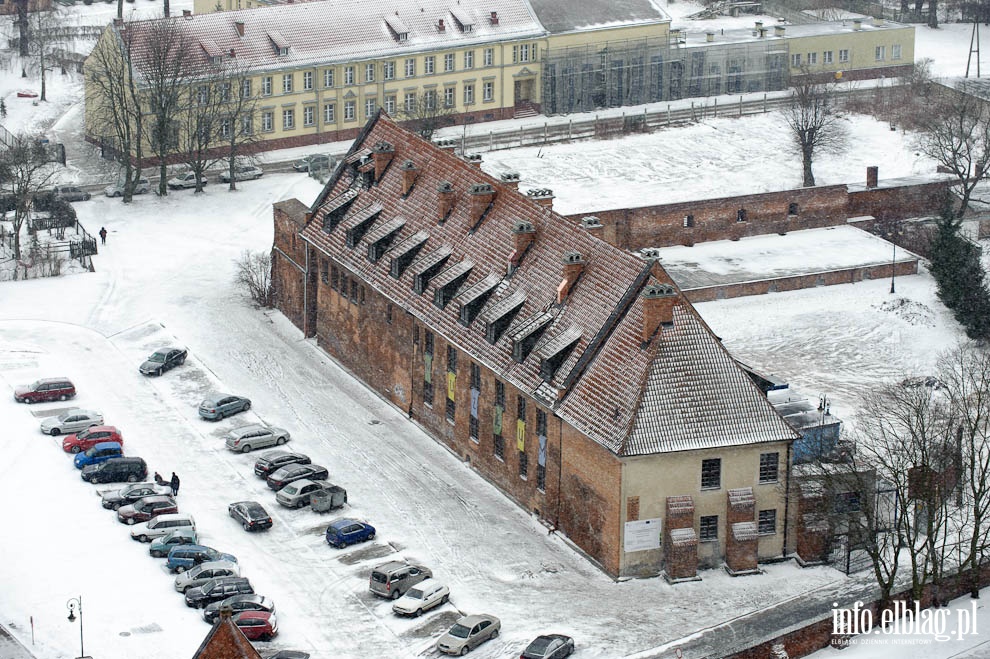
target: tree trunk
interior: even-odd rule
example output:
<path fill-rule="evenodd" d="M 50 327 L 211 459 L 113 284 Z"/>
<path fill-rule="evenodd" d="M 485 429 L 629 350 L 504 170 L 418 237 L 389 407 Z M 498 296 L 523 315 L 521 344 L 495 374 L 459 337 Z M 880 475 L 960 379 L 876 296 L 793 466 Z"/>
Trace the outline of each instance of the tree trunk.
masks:
<path fill-rule="evenodd" d="M 902 21 L 904 17 L 910 11 L 909 4 L 909 0 L 901 0 L 900 7 L 901 17 Z"/>
<path fill-rule="evenodd" d="M 924 1 L 925 0 L 915 0 L 915 3 L 914 12 L 919 15 L 923 7 Z"/>
<path fill-rule="evenodd" d="M 45 72 L 46 64 L 44 54 L 44 43 L 40 47 L 40 66 L 41 72 L 40 101 L 47 101 L 46 96 L 46 70 Z"/>
<path fill-rule="evenodd" d="M 803 187 L 814 187 L 816 184 L 812 169 L 812 156 L 810 152 L 806 151 L 803 154 Z"/>
<path fill-rule="evenodd" d="M 158 195 L 162 197 L 167 196 L 168 192 L 167 191 L 167 166 L 165 157 L 160 158 L 159 173 L 159 188 Z"/>
<path fill-rule="evenodd" d="M 29 41 L 28 0 L 17 0 L 16 3 L 18 32 L 19 34 L 19 55 L 23 58 L 29 57 Z"/>
<path fill-rule="evenodd" d="M 228 174 L 230 178 L 229 185 L 229 191 L 235 191 L 236 187 L 234 171 L 235 163 L 235 158 L 232 151 L 230 156 L 228 160 Z"/>
<path fill-rule="evenodd" d="M 123 4 L 124 0 L 118 0 L 117 5 L 117 18 L 122 20 L 123 18 Z"/>
<path fill-rule="evenodd" d="M 928 26 L 931 28 L 938 28 L 937 9 L 937 0 L 929 0 L 929 7 Z"/>
<path fill-rule="evenodd" d="M 163 4 L 163 8 L 164 16 L 166 18 L 170 17 L 170 5 L 169 0 L 164 0 Z"/>

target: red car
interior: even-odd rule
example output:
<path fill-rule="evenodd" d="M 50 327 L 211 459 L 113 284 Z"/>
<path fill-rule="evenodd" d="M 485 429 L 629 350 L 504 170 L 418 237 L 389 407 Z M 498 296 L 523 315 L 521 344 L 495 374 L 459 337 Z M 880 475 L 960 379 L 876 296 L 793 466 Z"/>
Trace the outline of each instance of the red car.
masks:
<path fill-rule="evenodd" d="M 31 384 L 15 387 L 14 398 L 18 403 L 27 403 L 46 402 L 59 400 L 64 401 L 74 397 L 76 393 L 75 387 L 68 378 L 61 377 L 38 380 Z"/>
<path fill-rule="evenodd" d="M 78 433 L 65 436 L 62 445 L 64 451 L 75 454 L 93 447 L 95 444 L 103 442 L 116 442 L 123 445 L 122 435 L 116 427 L 102 425 L 104 426 L 93 426 Z"/>
<path fill-rule="evenodd" d="M 271 639 L 277 635 L 277 621 L 276 616 L 273 612 L 261 611 L 244 611 L 235 615 L 232 620 L 240 629 L 249 640 L 259 640 L 266 641 Z"/>
<path fill-rule="evenodd" d="M 158 515 L 179 512 L 175 500 L 170 496 L 146 496 L 133 504 L 120 507 L 117 512 L 118 521 L 131 525 L 141 522 L 145 522 Z"/>

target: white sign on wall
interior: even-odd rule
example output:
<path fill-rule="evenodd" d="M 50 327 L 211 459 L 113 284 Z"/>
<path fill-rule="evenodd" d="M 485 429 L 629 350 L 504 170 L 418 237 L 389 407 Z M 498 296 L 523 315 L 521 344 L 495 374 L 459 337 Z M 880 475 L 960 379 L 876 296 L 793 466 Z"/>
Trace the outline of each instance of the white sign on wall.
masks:
<path fill-rule="evenodd" d="M 624 544 L 624 551 L 627 553 L 631 552 L 658 549 L 661 545 L 661 518 L 645 519 L 646 520 L 629 521 L 625 523 Z"/>

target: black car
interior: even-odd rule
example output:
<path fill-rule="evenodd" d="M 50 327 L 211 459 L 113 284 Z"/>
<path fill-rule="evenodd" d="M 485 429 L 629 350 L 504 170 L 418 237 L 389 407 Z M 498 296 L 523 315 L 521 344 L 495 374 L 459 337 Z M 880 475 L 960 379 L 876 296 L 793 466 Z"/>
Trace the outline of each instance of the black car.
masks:
<path fill-rule="evenodd" d="M 245 531 L 263 530 L 271 528 L 273 523 L 272 519 L 266 511 L 259 503 L 252 501 L 243 501 L 229 504 L 228 509 L 229 515 L 240 523 Z"/>
<path fill-rule="evenodd" d="M 132 483 L 145 480 L 147 476 L 147 466 L 144 460 L 138 457 L 120 457 L 110 459 L 105 462 L 85 466 L 81 471 L 81 479 L 87 482 L 99 484 L 105 483 L 126 482 Z"/>
<path fill-rule="evenodd" d="M 276 450 L 263 454 L 256 462 L 254 468 L 254 473 L 261 478 L 267 478 L 271 473 L 284 466 L 295 464 L 310 464 L 311 460 L 308 456 L 298 453 Z"/>
<path fill-rule="evenodd" d="M 562 659 L 569 656 L 574 650 L 574 642 L 572 638 L 565 635 L 557 634 L 540 635 L 530 643 L 520 656 L 520 659 Z"/>
<path fill-rule="evenodd" d="M 185 599 L 187 606 L 194 608 L 203 608 L 214 602 L 226 599 L 232 596 L 245 594 L 250 595 L 255 593 L 247 577 L 219 577 L 210 580 L 201 586 L 188 589 L 185 593 Z"/>
<path fill-rule="evenodd" d="M 306 464 L 292 464 L 278 469 L 270 474 L 267 479 L 267 483 L 268 487 L 276 491 L 280 490 L 284 486 L 292 482 L 303 479 L 308 479 L 318 481 L 323 480 L 327 480 L 329 476 L 328 470 L 324 467 L 318 465 Z"/>
<path fill-rule="evenodd" d="M 229 606 L 233 614 L 248 611 L 258 611 L 275 612 L 275 606 L 271 599 L 261 595 L 253 594 L 244 594 L 230 597 L 222 601 L 214 602 L 206 606 L 203 612 L 203 617 L 206 622 L 213 624 L 219 616 L 220 607 Z"/>
<path fill-rule="evenodd" d="M 182 348 L 169 347 L 165 347 L 155 351 L 139 368 L 140 372 L 145 375 L 160 375 L 176 366 L 183 364 L 187 356 L 187 350 Z"/>

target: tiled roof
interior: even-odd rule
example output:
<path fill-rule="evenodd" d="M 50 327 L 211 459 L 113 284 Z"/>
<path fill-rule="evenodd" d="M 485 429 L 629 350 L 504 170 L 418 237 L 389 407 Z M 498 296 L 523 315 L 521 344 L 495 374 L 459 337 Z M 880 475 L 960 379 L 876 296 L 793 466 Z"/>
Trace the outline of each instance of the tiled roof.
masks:
<path fill-rule="evenodd" d="M 312 221 L 300 233 L 305 240 L 329 255 L 447 341 L 515 387 L 534 397 L 578 430 L 620 456 L 792 438 L 796 437 L 681 297 L 673 323 L 648 344 L 642 343 L 643 303 L 639 295 L 648 283 L 671 283 L 659 264 L 644 261 L 595 237 L 470 164 L 403 130 L 382 113 L 363 130 L 351 152 L 385 141 L 393 147 L 393 162 L 412 160 L 419 172 L 415 188 L 404 198 L 401 169 L 386 166 L 379 180 L 357 170 L 357 161 L 338 169 L 314 204 Z M 365 236 L 349 248 L 341 225 L 325 232 L 323 218 L 341 194 L 358 191 L 352 208 L 382 207 Z M 467 274 L 454 303 L 441 310 L 432 294 L 416 295 L 412 286 L 416 275 L 436 266 L 447 257 L 426 293 Z M 389 250 L 376 263 L 368 260 L 368 240 L 400 217 L 406 219 Z M 557 289 L 563 278 L 563 255 L 577 251 L 584 261 L 583 270 L 561 305 L 557 303 Z M 534 225 L 535 237 L 521 262 L 509 272 L 509 259 L 515 248 L 513 225 L 521 219 Z M 475 184 L 490 184 L 497 194 L 478 229 L 469 189 Z M 486 340 L 485 325 L 518 308 L 518 313 L 493 345 Z M 453 209 L 442 223 L 438 222 L 439 185 L 450 181 L 454 191 Z M 521 363 L 514 360 L 512 340 L 527 337 L 534 328 L 543 330 Z M 422 248 L 397 280 L 390 275 L 390 263 L 416 244 Z M 541 361 L 572 345 L 548 382 L 541 377 Z M 461 305 L 483 299 L 482 311 L 467 328 L 459 321 Z"/>
<path fill-rule="evenodd" d="M 229 613 L 224 612 L 215 623 L 192 659 L 262 659 L 260 654 L 233 621 Z"/>
<path fill-rule="evenodd" d="M 447 48 L 458 48 L 513 39 L 539 38 L 547 34 L 525 0 L 421 0 L 415 4 L 392 0 L 323 0 L 316 2 L 291 3 L 247 10 L 217 12 L 158 20 L 173 20 L 180 26 L 190 43 L 210 44 L 243 69 L 275 70 L 293 66 L 338 64 Z M 153 21 L 137 21 L 125 26 L 137 32 L 135 58 L 139 61 L 149 40 L 145 35 Z M 194 49 L 192 66 L 209 65 L 209 57 L 205 51 Z M 395 26 L 404 26 L 406 37 L 401 42 Z M 243 37 L 238 34 L 237 22 L 243 23 Z M 287 54 L 281 56 L 279 48 L 288 48 Z M 232 49 L 235 54 L 232 59 L 226 56 Z M 438 29 L 441 19 L 445 25 L 443 30 Z M 462 27 L 465 22 L 470 25 L 470 31 Z M 453 11 L 462 19 L 456 22 Z M 495 22 L 491 17 L 493 12 L 498 16 Z"/>

